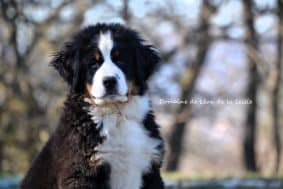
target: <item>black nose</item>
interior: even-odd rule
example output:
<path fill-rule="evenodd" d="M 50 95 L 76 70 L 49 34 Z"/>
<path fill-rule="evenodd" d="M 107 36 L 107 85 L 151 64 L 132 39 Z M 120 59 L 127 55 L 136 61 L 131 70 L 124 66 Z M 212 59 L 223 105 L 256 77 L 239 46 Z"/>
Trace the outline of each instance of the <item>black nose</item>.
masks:
<path fill-rule="evenodd" d="M 115 88 L 117 83 L 117 82 L 116 78 L 111 76 L 112 77 L 106 77 L 103 79 L 103 83 L 104 87 L 108 90 L 111 90 Z"/>

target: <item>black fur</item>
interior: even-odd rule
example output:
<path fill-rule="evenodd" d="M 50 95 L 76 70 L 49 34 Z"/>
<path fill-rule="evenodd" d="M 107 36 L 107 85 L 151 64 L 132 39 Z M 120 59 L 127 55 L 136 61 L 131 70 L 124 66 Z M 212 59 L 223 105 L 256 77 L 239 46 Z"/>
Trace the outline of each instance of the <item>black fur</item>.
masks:
<path fill-rule="evenodd" d="M 98 174 L 90 161 L 94 147 L 103 141 L 103 139 L 99 134 L 98 128 L 90 118 L 86 111 L 83 109 L 88 106 L 83 100 L 82 95 L 69 95 L 65 103 L 65 108 L 58 127 L 54 134 L 33 163 L 31 168 L 22 183 L 21 188 L 26 189 L 55 189 L 60 188 L 65 189 L 82 188 L 86 189 L 97 188 L 109 188 L 107 181 L 108 175 L 100 175 Z"/>
<path fill-rule="evenodd" d="M 85 95 L 85 85 L 88 81 L 88 75 L 91 69 L 91 59 L 89 49 L 93 49 L 93 43 L 97 43 L 95 37 L 101 31 L 108 30 L 112 31 L 116 40 L 127 45 L 125 50 L 129 50 L 123 61 L 127 61 L 128 65 L 119 65 L 124 72 L 127 73 L 127 80 L 132 80 L 139 88 L 140 95 L 146 91 L 146 82 L 153 71 L 159 59 L 159 57 L 150 45 L 142 45 L 143 41 L 136 32 L 117 24 L 99 24 L 97 25 L 88 27 L 76 34 L 70 42 L 65 43 L 64 47 L 57 53 L 51 63 L 63 78 L 69 85 L 71 89 L 64 105 L 64 110 L 57 128 L 43 149 L 35 160 L 21 184 L 21 189 L 110 189 L 109 183 L 109 179 L 111 168 L 107 162 L 94 162 L 92 157 L 95 156 L 94 148 L 105 140 L 104 136 L 100 136 L 100 130 L 102 126 L 94 123 L 86 109 L 91 105 L 84 101 Z M 142 189 L 162 189 L 164 188 L 160 173 L 161 160 L 160 162 L 152 162 L 151 171 L 143 175 L 143 184 Z M 149 111 L 143 122 L 144 127 L 148 132 L 150 137 L 161 139 L 157 124 L 155 123 L 153 114 Z M 162 154 L 163 152 L 163 144 L 157 147 Z"/>

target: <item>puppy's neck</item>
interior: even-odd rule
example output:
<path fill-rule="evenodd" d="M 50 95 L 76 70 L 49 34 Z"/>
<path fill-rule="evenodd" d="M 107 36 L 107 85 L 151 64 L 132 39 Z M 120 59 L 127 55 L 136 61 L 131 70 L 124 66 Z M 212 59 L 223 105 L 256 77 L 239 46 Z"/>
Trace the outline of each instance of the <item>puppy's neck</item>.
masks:
<path fill-rule="evenodd" d="M 144 119 L 145 115 L 149 112 L 151 108 L 150 105 L 150 101 L 148 95 L 144 95 L 142 96 L 136 95 L 138 96 L 132 96 L 128 102 L 126 103 L 118 103 L 116 104 L 114 103 L 110 105 L 104 106 L 90 105 L 88 109 L 88 113 L 91 115 L 95 122 L 99 119 L 109 116 L 116 116 L 120 117 L 124 119 L 133 120 L 140 122 Z"/>

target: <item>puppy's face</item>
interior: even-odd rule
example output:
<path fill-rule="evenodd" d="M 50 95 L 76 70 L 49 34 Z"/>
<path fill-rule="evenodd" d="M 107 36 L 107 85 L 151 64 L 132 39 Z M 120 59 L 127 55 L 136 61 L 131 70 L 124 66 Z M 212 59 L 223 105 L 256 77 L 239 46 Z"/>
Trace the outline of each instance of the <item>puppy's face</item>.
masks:
<path fill-rule="evenodd" d="M 146 89 L 146 82 L 153 71 L 159 59 L 157 52 L 151 45 L 144 45 L 144 42 L 136 32 L 118 24 L 99 24 L 89 27 L 81 31 L 73 37 L 72 41 L 66 43 L 64 47 L 57 54 L 51 63 L 59 72 L 62 77 L 68 82 L 71 87 L 71 92 L 85 94 L 97 105 L 126 102 L 131 95 L 142 95 Z"/>
<path fill-rule="evenodd" d="M 134 72 L 135 68 L 130 60 L 134 58 L 129 53 L 130 50 L 128 45 L 118 41 L 114 39 L 110 31 L 105 32 L 101 32 L 99 35 L 95 37 L 95 41 L 89 57 L 87 73 L 87 84 L 86 88 L 89 95 L 93 98 L 95 103 L 100 104 L 118 101 L 122 102 L 127 101 L 128 95 L 129 93 L 133 93 L 135 91 L 129 91 L 129 83 L 135 79 L 131 76 Z M 129 73 L 131 70 L 133 73 Z M 127 69 L 127 67 L 130 68 L 132 69 Z"/>

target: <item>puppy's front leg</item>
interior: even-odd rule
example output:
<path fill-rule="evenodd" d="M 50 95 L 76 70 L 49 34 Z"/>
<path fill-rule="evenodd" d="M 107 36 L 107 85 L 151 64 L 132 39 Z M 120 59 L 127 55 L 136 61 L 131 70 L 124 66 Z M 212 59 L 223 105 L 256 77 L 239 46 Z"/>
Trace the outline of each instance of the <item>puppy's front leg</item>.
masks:
<path fill-rule="evenodd" d="M 59 189 L 110 189 L 109 185 L 110 171 L 111 173 L 110 165 L 106 162 L 101 160 L 99 161 L 95 159 L 95 155 L 91 155 L 91 157 L 87 160 L 83 160 L 84 163 L 80 164 L 79 165 L 74 167 L 70 165 L 69 167 L 63 172 L 68 174 L 69 175 L 64 175 L 60 174 L 63 176 L 59 179 Z"/>

